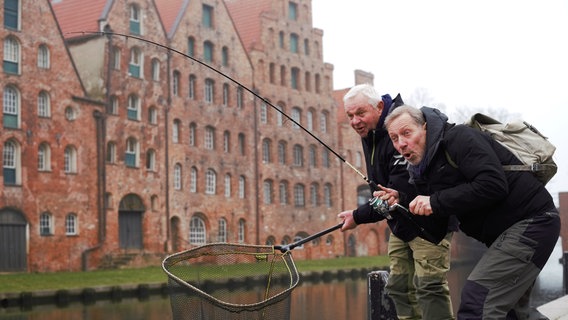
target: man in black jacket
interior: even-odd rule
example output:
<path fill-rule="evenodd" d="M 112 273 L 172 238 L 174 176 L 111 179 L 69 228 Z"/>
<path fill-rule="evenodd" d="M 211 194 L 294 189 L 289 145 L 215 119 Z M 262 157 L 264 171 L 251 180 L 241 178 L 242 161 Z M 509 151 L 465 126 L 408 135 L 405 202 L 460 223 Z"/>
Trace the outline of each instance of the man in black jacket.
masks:
<path fill-rule="evenodd" d="M 484 243 L 488 248 L 469 276 L 462 293 L 458 319 L 528 319 L 528 305 L 519 302 L 528 296 L 535 280 L 551 254 L 560 232 L 560 219 L 551 196 L 540 181 L 528 171 L 504 171 L 503 164 L 522 164 L 510 151 L 486 134 L 463 125 L 455 125 L 448 123 L 438 110 L 425 107 L 418 109 L 407 106 L 401 106 L 390 113 L 385 122 L 389 136 L 395 148 L 409 163 L 408 171 L 419 195 L 409 203 L 409 210 L 417 216 L 446 217 L 451 214 L 458 218 L 461 230 L 468 235 Z"/>
<path fill-rule="evenodd" d="M 390 272 L 387 291 L 394 302 L 399 319 L 453 319 L 447 276 L 449 269 L 451 232 L 447 232 L 448 217 L 439 218 L 415 217 L 415 224 L 400 214 L 392 212 L 392 219 L 386 220 L 392 232 L 389 243 Z M 393 101 L 388 94 L 381 96 L 369 83 L 353 87 L 344 97 L 344 107 L 352 127 L 361 137 L 366 163 L 368 178 L 382 187 L 380 196 L 391 205 L 398 203 L 407 206 L 416 194 L 413 186 L 408 183 L 409 177 L 405 161 L 395 150 L 383 126 L 384 120 L 388 113 L 403 103 L 399 94 Z M 385 218 L 374 210 L 367 202 L 354 210 L 343 211 L 338 216 L 345 221 L 341 231 L 355 228 L 359 224 L 376 222 Z M 434 231 L 436 245 L 423 239 L 417 224 L 430 231 Z M 394 197 L 384 191 L 394 189 L 398 191 Z"/>

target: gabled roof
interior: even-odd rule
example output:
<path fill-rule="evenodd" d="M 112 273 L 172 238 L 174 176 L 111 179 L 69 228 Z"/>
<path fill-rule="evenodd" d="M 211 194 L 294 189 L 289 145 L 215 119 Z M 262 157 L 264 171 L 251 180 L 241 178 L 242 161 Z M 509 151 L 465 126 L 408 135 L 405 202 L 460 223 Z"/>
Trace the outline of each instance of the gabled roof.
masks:
<path fill-rule="evenodd" d="M 239 35 L 242 40 L 245 50 L 250 51 L 257 44 L 262 44 L 261 38 L 261 25 L 260 20 L 263 13 L 271 11 L 271 0 L 224 0 L 225 4 L 227 8 Z"/>
<path fill-rule="evenodd" d="M 79 37 L 81 35 L 74 32 L 82 32 L 86 31 L 91 32 L 99 32 L 99 21 L 106 19 L 110 7 L 114 0 L 59 0 L 57 1 L 52 1 L 51 3 L 64 37 L 67 38 Z"/>
<path fill-rule="evenodd" d="M 189 4 L 189 0 L 154 0 L 156 7 L 164 28 L 169 38 L 171 38 L 175 32 L 183 16 L 186 11 Z"/>

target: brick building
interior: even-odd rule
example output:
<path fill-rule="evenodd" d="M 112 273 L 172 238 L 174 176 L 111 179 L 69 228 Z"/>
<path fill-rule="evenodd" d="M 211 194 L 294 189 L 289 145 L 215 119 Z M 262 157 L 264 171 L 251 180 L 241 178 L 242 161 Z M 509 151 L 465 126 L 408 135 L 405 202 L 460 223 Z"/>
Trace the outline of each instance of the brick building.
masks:
<path fill-rule="evenodd" d="M 311 1 L 228 0 L 224 1 L 154 0 L 59 0 L 53 1 L 3 0 L 3 68 L 1 81 L 3 93 L 2 145 L 3 169 L 0 187 L 0 271 L 29 271 L 88 270 L 128 262 L 133 265 L 157 264 L 165 255 L 215 241 L 254 244 L 285 244 L 337 224 L 337 213 L 356 204 L 359 179 L 332 153 L 336 150 L 353 163 L 359 145 L 342 136 L 352 129 L 337 121 L 338 102 L 334 99 L 332 65 L 323 61 L 322 30 L 312 27 Z M 349 255 L 384 253 L 385 225 L 378 225 L 348 233 L 334 232 L 294 250 L 295 259 L 313 259 Z"/>

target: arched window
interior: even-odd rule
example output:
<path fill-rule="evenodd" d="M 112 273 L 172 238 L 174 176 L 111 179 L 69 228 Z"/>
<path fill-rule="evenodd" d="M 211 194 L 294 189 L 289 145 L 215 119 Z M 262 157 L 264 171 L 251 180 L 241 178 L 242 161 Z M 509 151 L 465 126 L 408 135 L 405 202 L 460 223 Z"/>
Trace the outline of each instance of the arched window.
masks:
<path fill-rule="evenodd" d="M 135 94 L 131 94 L 128 96 L 127 117 L 130 120 L 140 120 L 140 101 L 139 97 Z"/>
<path fill-rule="evenodd" d="M 146 153 L 146 169 L 150 171 L 155 171 L 156 169 L 156 153 L 154 149 L 148 149 L 148 151 Z"/>
<path fill-rule="evenodd" d="M 159 81 L 160 79 L 160 62 L 157 58 L 153 58 L 155 59 L 152 59 L 151 69 L 152 73 L 152 80 L 155 81 Z"/>
<path fill-rule="evenodd" d="M 205 130 L 205 136 L 204 145 L 205 149 L 210 150 L 214 150 L 215 148 L 215 130 L 213 127 L 209 126 L 207 126 Z"/>
<path fill-rule="evenodd" d="M 38 116 L 41 117 L 50 117 L 50 99 L 49 94 L 45 91 L 41 91 L 38 96 L 37 106 L 38 110 Z"/>
<path fill-rule="evenodd" d="M 15 129 L 20 127 L 20 96 L 19 91 L 14 87 L 9 85 L 4 87 L 3 102 L 3 128 L 11 128 Z"/>
<path fill-rule="evenodd" d="M 246 195 L 246 180 L 244 176 L 240 176 L 239 179 L 239 186 L 238 195 L 240 199 L 244 199 Z"/>
<path fill-rule="evenodd" d="M 53 222 L 52 215 L 48 212 L 44 212 L 40 215 L 39 220 L 39 232 L 41 236 L 46 236 L 53 235 Z"/>
<path fill-rule="evenodd" d="M 205 102 L 209 103 L 213 103 L 214 101 L 214 80 L 209 78 L 207 78 L 206 80 L 205 78 L 204 93 L 204 98 Z"/>
<path fill-rule="evenodd" d="M 204 61 L 208 63 L 212 63 L 213 61 L 213 53 L 214 47 L 213 43 L 209 41 L 205 41 L 203 45 L 203 57 Z"/>
<path fill-rule="evenodd" d="M 17 142 L 12 140 L 9 140 L 4 143 L 3 154 L 3 171 L 4 185 L 17 185 L 21 184 L 21 155 L 20 146 Z"/>
<path fill-rule="evenodd" d="M 45 69 L 49 69 L 50 67 L 50 55 L 49 48 L 45 45 L 41 44 L 38 48 L 38 59 L 37 64 L 39 68 Z"/>
<path fill-rule="evenodd" d="M 73 213 L 70 213 L 66 216 L 65 221 L 65 231 L 66 235 L 77 235 L 78 233 L 78 228 L 77 215 Z"/>
<path fill-rule="evenodd" d="M 284 165 L 286 164 L 286 147 L 287 145 L 285 141 L 280 141 L 278 144 L 278 160 L 279 164 Z"/>
<path fill-rule="evenodd" d="M 332 206 L 332 201 L 331 197 L 332 195 L 331 184 L 327 183 L 324 186 L 323 192 L 324 204 L 326 207 L 331 208 Z"/>
<path fill-rule="evenodd" d="M 241 218 L 240 220 L 239 218 L 238 231 L 238 243 L 243 243 L 245 242 L 246 228 L 246 224 L 245 220 Z"/>
<path fill-rule="evenodd" d="M 77 171 L 77 152 L 74 146 L 68 146 L 65 148 L 64 155 L 64 169 L 65 173 L 76 173 Z"/>
<path fill-rule="evenodd" d="M 138 161 L 139 147 L 138 142 L 135 138 L 131 137 L 129 138 L 128 138 L 126 142 L 125 159 L 125 165 L 128 167 L 138 167 Z"/>
<path fill-rule="evenodd" d="M 136 78 L 142 78 L 143 72 L 143 55 L 141 51 L 138 47 L 133 47 L 130 51 L 130 57 L 129 70 L 129 75 Z"/>
<path fill-rule="evenodd" d="M 315 207 L 319 205 L 319 185 L 316 183 L 312 183 L 310 186 L 310 202 L 313 207 Z"/>
<path fill-rule="evenodd" d="M 205 193 L 211 195 L 212 195 L 216 194 L 216 172 L 212 169 L 208 169 L 206 172 L 206 184 Z"/>
<path fill-rule="evenodd" d="M 181 190 L 182 188 L 182 168 L 181 164 L 177 163 L 176 163 L 174 167 L 173 173 L 174 177 L 173 176 L 174 189 L 177 190 Z"/>
<path fill-rule="evenodd" d="M 142 35 L 141 21 L 142 17 L 141 9 L 135 4 L 131 4 L 130 6 L 130 10 L 129 29 L 130 33 L 136 35 Z"/>
<path fill-rule="evenodd" d="M 190 171 L 190 192 L 195 193 L 197 192 L 197 185 L 198 173 L 197 168 L 193 167 L 192 167 Z"/>
<path fill-rule="evenodd" d="M 285 205 L 289 203 L 288 196 L 288 182 L 286 181 L 281 181 L 279 185 L 279 198 L 280 204 L 285 204 Z"/>
<path fill-rule="evenodd" d="M 294 187 L 294 194 L 295 206 L 298 207 L 304 207 L 305 205 L 305 196 L 304 198 L 305 193 L 304 188 L 305 190 L 304 185 L 300 184 L 296 184 Z"/>
<path fill-rule="evenodd" d="M 272 180 L 268 179 L 263 182 L 263 194 L 264 204 L 272 204 L 273 200 L 272 199 L 272 194 L 273 184 Z"/>
<path fill-rule="evenodd" d="M 48 143 L 43 142 L 45 143 L 41 143 L 38 149 L 38 170 L 41 171 L 50 171 L 51 169 L 51 150 Z"/>
<path fill-rule="evenodd" d="M 293 154 L 294 152 L 294 165 L 297 166 L 303 166 L 303 147 L 300 145 L 294 145 Z"/>
<path fill-rule="evenodd" d="M 4 39 L 4 50 L 3 69 L 5 73 L 16 74 L 20 74 L 20 45 L 17 39 L 10 36 Z"/>
<path fill-rule="evenodd" d="M 190 244 L 195 245 L 202 245 L 206 243 L 206 231 L 205 222 L 200 217 L 194 216 L 193 216 L 190 221 L 190 228 L 189 239 Z"/>
<path fill-rule="evenodd" d="M 179 119 L 175 119 L 173 122 L 172 131 L 172 142 L 175 143 L 179 143 L 180 134 L 181 122 Z"/>
<path fill-rule="evenodd" d="M 196 132 L 197 126 L 195 123 L 191 123 L 189 127 L 189 145 L 192 146 L 196 146 Z"/>
<path fill-rule="evenodd" d="M 226 198 L 232 197 L 231 196 L 231 176 L 230 174 L 226 174 L 224 180 L 224 194 Z"/>
<path fill-rule="evenodd" d="M 116 163 L 116 143 L 112 141 L 111 141 L 107 143 L 106 161 L 109 163 Z"/>
<path fill-rule="evenodd" d="M 301 109 L 297 107 L 293 107 L 292 110 L 291 116 L 295 123 L 293 123 L 292 127 L 293 129 L 297 129 L 301 128 L 298 126 L 301 125 Z"/>
<path fill-rule="evenodd" d="M 271 143 L 270 139 L 266 138 L 263 140 L 262 147 L 262 157 L 263 163 L 271 163 Z"/>
<path fill-rule="evenodd" d="M 220 218 L 218 222 L 219 226 L 218 227 L 218 242 L 227 242 L 227 223 L 226 219 L 222 218 Z"/>

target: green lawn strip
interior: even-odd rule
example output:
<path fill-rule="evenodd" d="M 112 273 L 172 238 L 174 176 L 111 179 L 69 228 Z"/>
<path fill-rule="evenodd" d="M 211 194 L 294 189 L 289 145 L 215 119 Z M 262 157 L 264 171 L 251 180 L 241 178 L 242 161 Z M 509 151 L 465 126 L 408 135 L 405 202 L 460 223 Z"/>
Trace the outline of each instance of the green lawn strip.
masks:
<path fill-rule="evenodd" d="M 29 273 L 6 274 L 0 275 L 0 293 L 10 293 L 82 288 L 91 288 L 101 286 L 112 286 L 138 284 L 162 283 L 167 282 L 167 276 L 160 266 L 131 269 L 103 270 L 84 272 Z M 343 257 L 321 260 L 302 260 L 294 261 L 299 272 L 322 271 L 343 269 L 345 270 L 388 266 L 388 256 L 374 256 L 372 257 Z M 215 278 L 218 272 L 215 268 L 220 268 L 232 277 L 239 278 L 254 275 L 258 270 L 237 264 L 223 267 L 207 267 L 199 272 L 203 278 Z"/>

